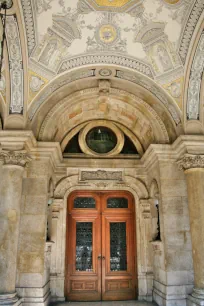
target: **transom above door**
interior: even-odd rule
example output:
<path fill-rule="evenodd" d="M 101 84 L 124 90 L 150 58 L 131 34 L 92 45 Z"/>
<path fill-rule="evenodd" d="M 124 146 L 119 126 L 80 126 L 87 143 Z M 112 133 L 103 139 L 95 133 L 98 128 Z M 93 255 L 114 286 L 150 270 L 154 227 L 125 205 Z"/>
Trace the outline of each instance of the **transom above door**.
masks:
<path fill-rule="evenodd" d="M 65 293 L 67 300 L 83 301 L 100 300 L 123 300 L 134 299 L 136 296 L 135 245 L 135 236 L 134 213 L 133 197 L 130 193 L 121 191 L 99 192 L 78 191 L 71 194 L 68 200 L 67 235 L 66 252 L 66 264 Z"/>

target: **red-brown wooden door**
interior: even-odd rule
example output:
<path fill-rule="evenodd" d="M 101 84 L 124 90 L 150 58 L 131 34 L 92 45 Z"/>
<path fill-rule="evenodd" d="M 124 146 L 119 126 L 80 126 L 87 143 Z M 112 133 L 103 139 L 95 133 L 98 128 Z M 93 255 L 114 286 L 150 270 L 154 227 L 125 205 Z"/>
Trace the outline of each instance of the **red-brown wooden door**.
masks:
<path fill-rule="evenodd" d="M 68 224 L 66 252 L 66 264 L 65 293 L 67 300 L 79 301 L 116 300 L 122 300 L 135 299 L 136 295 L 135 247 L 134 212 L 133 198 L 128 192 L 91 192 L 83 191 L 72 193 L 68 200 L 68 216 L 67 220 Z"/>

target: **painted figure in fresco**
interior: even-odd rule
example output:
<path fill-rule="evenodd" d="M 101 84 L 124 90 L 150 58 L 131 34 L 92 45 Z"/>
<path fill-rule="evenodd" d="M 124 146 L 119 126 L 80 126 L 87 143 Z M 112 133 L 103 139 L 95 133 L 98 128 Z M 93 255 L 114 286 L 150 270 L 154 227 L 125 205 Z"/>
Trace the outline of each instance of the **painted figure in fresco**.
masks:
<path fill-rule="evenodd" d="M 44 50 L 42 55 L 41 56 L 40 61 L 47 66 L 50 66 L 48 67 L 53 68 L 55 64 L 56 60 L 57 60 L 60 53 L 58 46 L 58 42 L 55 40 L 51 40 L 47 45 Z"/>
<path fill-rule="evenodd" d="M 170 58 L 167 52 L 167 51 L 164 46 L 160 45 L 157 48 L 157 57 L 162 67 L 163 72 L 165 72 L 172 68 L 172 63 Z"/>

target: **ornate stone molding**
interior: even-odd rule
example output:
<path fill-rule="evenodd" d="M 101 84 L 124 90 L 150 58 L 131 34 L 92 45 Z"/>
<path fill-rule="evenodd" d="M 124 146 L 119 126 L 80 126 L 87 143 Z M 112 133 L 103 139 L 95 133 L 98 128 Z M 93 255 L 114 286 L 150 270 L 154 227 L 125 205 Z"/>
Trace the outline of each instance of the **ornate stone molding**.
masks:
<path fill-rule="evenodd" d="M 116 75 L 115 77 L 122 79 L 127 80 L 131 82 L 135 83 L 141 86 L 149 91 L 161 101 L 168 110 L 176 124 L 177 126 L 181 121 L 180 117 L 174 105 L 171 105 L 165 95 L 162 91 L 162 89 L 155 85 L 150 84 L 150 82 L 145 81 L 138 77 L 133 73 L 125 72 L 120 70 L 116 70 Z"/>
<path fill-rule="evenodd" d="M 92 54 L 88 54 L 86 55 L 80 55 L 80 56 L 69 59 L 63 62 L 58 72 L 58 73 L 62 73 L 73 68 L 74 68 L 86 65 L 103 64 L 107 64 L 123 66 L 129 68 L 131 68 L 138 71 L 143 74 L 153 79 L 153 74 L 150 66 L 140 61 L 130 57 L 122 55 L 99 54 L 94 55 Z"/>
<path fill-rule="evenodd" d="M 204 168 L 204 155 L 195 155 L 185 154 L 184 157 L 177 162 L 178 165 L 180 170 L 184 170 L 184 171 L 189 169 L 196 168 Z"/>
<path fill-rule="evenodd" d="M 23 167 L 27 166 L 28 164 L 32 159 L 27 153 L 28 152 L 21 150 L 23 151 L 6 151 L 2 150 L 1 152 L 0 150 L 0 160 L 2 160 L 5 165 L 15 165 Z"/>
<path fill-rule="evenodd" d="M 29 56 L 30 56 L 36 44 L 36 40 L 34 26 L 34 19 L 32 5 L 31 0 L 21 0 L 21 4 L 22 6 L 25 23 L 25 27 L 27 35 L 27 39 L 28 51 Z"/>
<path fill-rule="evenodd" d="M 187 119 L 190 120 L 199 120 L 200 114 L 200 96 L 201 84 L 204 68 L 204 32 L 203 32 L 200 38 L 195 54 L 191 68 L 190 75 L 188 90 L 187 109 Z"/>
<path fill-rule="evenodd" d="M 188 18 L 186 22 L 186 25 L 183 32 L 179 49 L 179 54 L 183 63 L 184 64 L 185 64 L 186 58 L 191 40 L 193 34 L 198 21 L 202 13 L 204 8 L 204 4 L 203 0 L 196 0 L 192 8 Z"/>
<path fill-rule="evenodd" d="M 35 114 L 38 110 L 41 105 L 46 101 L 46 99 L 59 89 L 64 86 L 68 84 L 77 80 L 90 77 L 94 77 L 95 75 L 95 69 L 85 69 L 87 70 L 83 70 L 78 73 L 71 73 L 71 75 L 61 80 L 56 80 L 50 84 L 46 87 L 43 93 L 39 99 L 34 105 L 29 112 L 29 118 L 31 122 Z"/>

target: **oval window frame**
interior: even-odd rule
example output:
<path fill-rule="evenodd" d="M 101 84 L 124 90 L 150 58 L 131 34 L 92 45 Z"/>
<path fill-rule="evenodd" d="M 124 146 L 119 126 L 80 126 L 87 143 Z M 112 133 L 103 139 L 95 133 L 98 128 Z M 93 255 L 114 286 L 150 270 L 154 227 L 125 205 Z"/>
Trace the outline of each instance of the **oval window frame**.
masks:
<path fill-rule="evenodd" d="M 97 120 L 93 122 L 91 122 L 84 127 L 80 132 L 79 137 L 79 144 L 82 151 L 86 154 L 98 157 L 107 157 L 116 155 L 120 153 L 124 145 L 124 135 L 122 131 L 115 125 L 105 120 Z M 91 130 L 97 127 L 105 127 L 109 129 L 115 134 L 117 141 L 116 146 L 110 151 L 106 153 L 98 153 L 90 149 L 86 141 L 87 134 L 88 134 L 90 130 Z"/>

